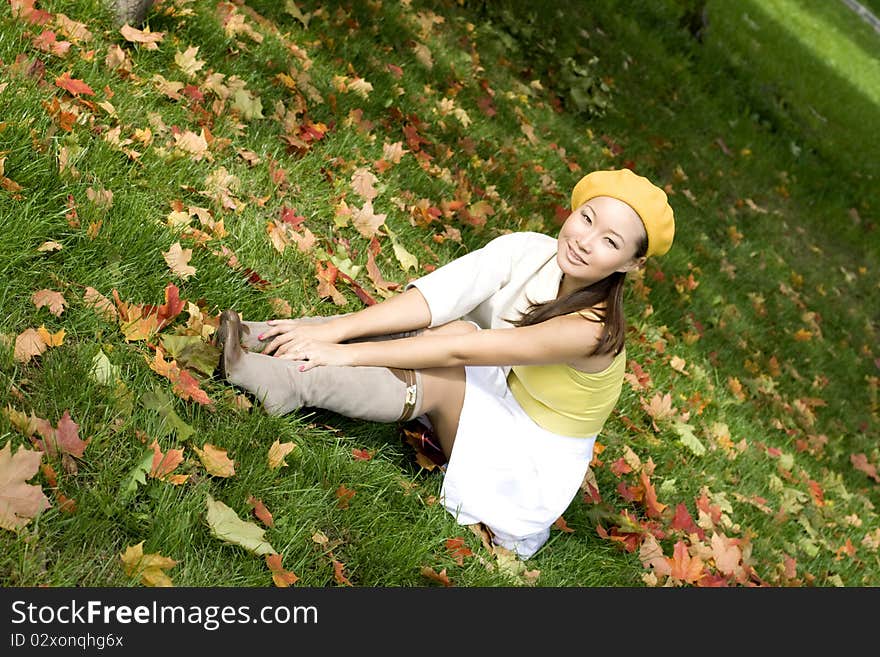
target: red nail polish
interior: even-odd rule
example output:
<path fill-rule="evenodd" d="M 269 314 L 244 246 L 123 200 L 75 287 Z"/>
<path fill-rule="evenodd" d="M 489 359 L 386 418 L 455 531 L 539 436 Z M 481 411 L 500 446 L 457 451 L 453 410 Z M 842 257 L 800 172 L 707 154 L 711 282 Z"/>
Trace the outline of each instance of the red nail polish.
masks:
<path fill-rule="evenodd" d="M 302 365 L 299 367 L 299 371 L 301 372 L 305 371 L 305 367 L 306 366 Z"/>

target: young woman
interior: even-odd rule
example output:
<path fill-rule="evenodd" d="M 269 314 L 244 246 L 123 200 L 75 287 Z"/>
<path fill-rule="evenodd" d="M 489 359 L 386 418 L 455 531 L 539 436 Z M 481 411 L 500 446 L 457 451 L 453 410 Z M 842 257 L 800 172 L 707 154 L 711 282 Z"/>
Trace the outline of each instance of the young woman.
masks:
<path fill-rule="evenodd" d="M 572 190 L 571 211 L 556 238 L 535 232 L 508 233 L 408 284 L 403 293 L 357 312 L 333 317 L 243 322 L 233 310 L 223 311 L 218 336 L 223 349 L 221 368 L 228 381 L 253 393 L 269 413 L 280 415 L 304 406 L 325 408 L 355 418 L 390 422 L 426 415 L 448 460 L 441 491 L 442 504 L 462 524 L 484 523 L 492 532 L 493 541 L 529 559 L 548 538 L 549 529 L 575 497 L 592 457 L 594 441 L 619 398 L 626 363 L 623 287 L 627 272 L 643 267 L 647 257 L 668 252 L 674 236 L 674 214 L 662 189 L 627 169 L 595 171 L 582 178 Z"/>

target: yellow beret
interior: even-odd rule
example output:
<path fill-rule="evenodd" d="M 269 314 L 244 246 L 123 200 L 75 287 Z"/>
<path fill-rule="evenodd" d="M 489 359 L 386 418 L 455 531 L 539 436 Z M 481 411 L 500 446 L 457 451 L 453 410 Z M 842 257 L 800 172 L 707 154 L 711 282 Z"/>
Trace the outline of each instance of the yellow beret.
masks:
<path fill-rule="evenodd" d="M 595 171 L 583 177 L 575 186 L 572 192 L 571 201 L 572 210 L 576 209 L 588 200 L 598 196 L 613 197 L 626 203 L 636 211 L 644 225 L 648 238 L 647 256 L 665 254 L 671 247 L 674 235 L 674 222 L 673 211 L 667 200 L 666 193 L 646 178 L 625 168 L 618 170 L 605 170 Z"/>

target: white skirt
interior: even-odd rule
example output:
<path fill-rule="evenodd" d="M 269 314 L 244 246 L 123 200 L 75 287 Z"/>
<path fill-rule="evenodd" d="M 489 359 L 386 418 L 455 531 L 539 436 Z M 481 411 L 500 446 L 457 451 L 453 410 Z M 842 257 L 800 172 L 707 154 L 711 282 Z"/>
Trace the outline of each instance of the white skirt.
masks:
<path fill-rule="evenodd" d="M 441 499 L 444 506 L 462 526 L 483 522 L 493 533 L 495 543 L 516 552 L 523 560 L 531 557 L 549 538 L 550 526 L 562 515 L 577 493 L 590 463 L 596 436 L 586 438 L 563 436 L 543 429 L 526 414 L 511 393 L 505 380 L 510 366 L 466 366 L 466 390 L 457 433 L 441 489 Z"/>

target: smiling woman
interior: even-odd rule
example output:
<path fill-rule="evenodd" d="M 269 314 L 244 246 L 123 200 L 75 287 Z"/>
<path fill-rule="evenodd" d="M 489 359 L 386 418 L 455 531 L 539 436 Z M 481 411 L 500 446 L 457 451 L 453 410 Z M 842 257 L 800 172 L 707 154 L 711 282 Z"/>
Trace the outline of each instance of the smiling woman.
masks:
<path fill-rule="evenodd" d="M 409 284 L 403 293 L 355 313 L 327 318 L 304 318 L 263 323 L 243 322 L 233 310 L 223 312 L 218 336 L 223 350 L 220 367 L 227 381 L 254 394 L 270 414 L 281 415 L 308 405 L 359 418 L 389 423 L 419 417 L 432 428 L 448 460 L 441 495 L 443 505 L 462 524 L 484 523 L 497 543 L 528 559 L 548 540 L 550 528 L 577 494 L 591 460 L 595 440 L 619 398 L 626 360 L 622 290 L 627 273 L 643 267 L 647 257 L 667 253 L 674 237 L 673 212 L 662 189 L 627 169 L 594 172 L 582 178 L 572 190 L 571 212 L 556 237 L 534 232 L 509 233 Z"/>

